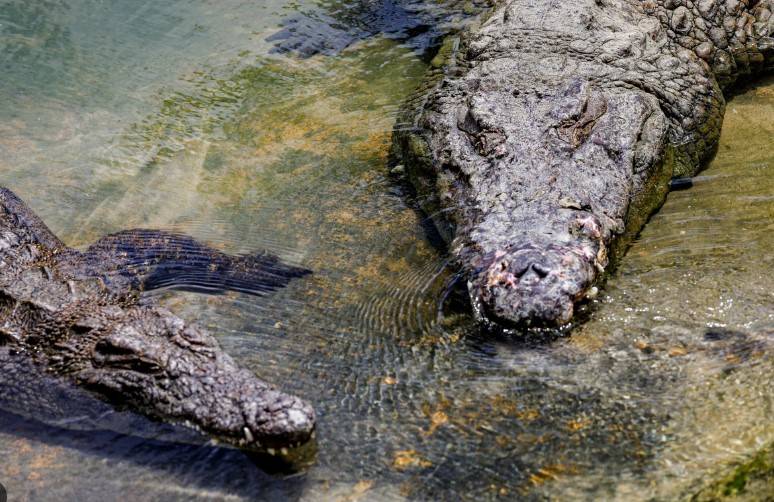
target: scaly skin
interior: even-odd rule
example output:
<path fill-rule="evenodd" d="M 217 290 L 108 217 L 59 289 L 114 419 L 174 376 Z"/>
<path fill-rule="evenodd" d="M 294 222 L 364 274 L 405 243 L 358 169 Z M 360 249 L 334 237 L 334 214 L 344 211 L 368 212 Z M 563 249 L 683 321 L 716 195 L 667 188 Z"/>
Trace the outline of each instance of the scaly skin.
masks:
<path fill-rule="evenodd" d="M 394 147 L 420 197 L 423 209 L 435 219 L 465 275 L 474 309 L 482 319 L 503 326 L 556 325 L 570 321 L 576 303 L 594 292 L 609 265 L 663 201 L 672 175 L 692 175 L 712 154 L 717 144 L 725 105 L 722 92 L 740 79 L 774 67 L 774 0 L 658 0 L 554 0 L 550 1 L 510 0 L 497 6 L 480 26 L 467 32 L 447 62 L 444 75 L 428 80 L 436 85 L 420 99 L 411 101 L 395 128 Z"/>
<path fill-rule="evenodd" d="M 207 332 L 184 321 L 163 308 L 140 302 L 136 290 L 147 285 L 147 280 L 161 267 L 166 285 L 178 271 L 185 277 L 204 277 L 207 283 L 224 274 L 229 278 L 216 283 L 219 290 L 251 284 L 251 292 L 275 289 L 307 271 L 285 266 L 264 254 L 257 257 L 232 257 L 199 244 L 187 237 L 152 231 L 131 231 L 109 236 L 82 253 L 66 247 L 21 200 L 8 190 L 0 187 L 0 345 L 22 364 L 32 362 L 52 374 L 67 378 L 94 391 L 112 403 L 125 406 L 156 419 L 190 426 L 222 441 L 251 450 L 292 446 L 308 441 L 314 429 L 313 407 L 299 398 L 280 392 L 236 364 Z"/>

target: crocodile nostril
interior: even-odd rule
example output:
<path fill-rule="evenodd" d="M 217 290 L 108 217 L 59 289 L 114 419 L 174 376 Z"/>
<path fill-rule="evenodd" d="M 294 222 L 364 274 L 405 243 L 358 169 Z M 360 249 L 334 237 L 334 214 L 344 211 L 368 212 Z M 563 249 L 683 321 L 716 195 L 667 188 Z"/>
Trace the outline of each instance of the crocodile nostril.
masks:
<path fill-rule="evenodd" d="M 538 279 L 543 279 L 549 274 L 550 270 L 545 266 L 537 262 L 533 262 L 526 267 L 521 270 L 519 270 L 516 276 L 521 279 L 527 276 L 532 275 L 537 276 Z"/>
<path fill-rule="evenodd" d="M 549 274 L 550 271 L 551 270 L 541 264 L 537 263 L 533 263 L 530 267 L 541 279 L 544 278 Z"/>

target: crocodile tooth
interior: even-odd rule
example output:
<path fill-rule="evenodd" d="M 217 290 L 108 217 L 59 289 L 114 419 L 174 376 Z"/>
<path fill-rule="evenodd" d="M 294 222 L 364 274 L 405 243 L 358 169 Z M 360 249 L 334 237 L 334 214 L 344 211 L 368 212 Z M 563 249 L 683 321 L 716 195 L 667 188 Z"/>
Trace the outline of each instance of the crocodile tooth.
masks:
<path fill-rule="evenodd" d="M 243 428 L 246 440 L 250 443 L 254 442 L 254 438 L 249 428 L 247 427 L 245 427 Z"/>

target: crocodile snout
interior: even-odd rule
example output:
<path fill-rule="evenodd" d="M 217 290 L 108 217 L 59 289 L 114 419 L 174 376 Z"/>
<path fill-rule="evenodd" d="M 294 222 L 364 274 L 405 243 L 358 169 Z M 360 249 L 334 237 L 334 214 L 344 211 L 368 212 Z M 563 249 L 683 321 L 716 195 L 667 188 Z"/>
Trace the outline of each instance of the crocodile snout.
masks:
<path fill-rule="evenodd" d="M 482 258 L 469 283 L 469 293 L 477 314 L 485 320 L 506 327 L 557 326 L 569 322 L 573 315 L 575 302 L 589 290 L 597 274 L 594 263 L 595 255 L 587 246 L 555 245 L 539 248 L 527 245 L 522 247 L 492 252 Z"/>
<path fill-rule="evenodd" d="M 90 330 L 87 338 L 96 340 L 89 359 L 73 361 L 80 366 L 77 377 L 82 383 L 124 403 L 128 402 L 149 415 L 166 421 L 188 425 L 231 445 L 252 450 L 279 449 L 299 446 L 311 439 L 315 426 L 315 413 L 310 404 L 295 396 L 282 392 L 256 377 L 251 371 L 238 367 L 231 357 L 220 349 L 212 336 L 197 327 L 186 327 L 182 321 L 162 309 L 153 309 L 140 312 L 136 309 L 115 312 L 104 308 L 96 319 L 85 319 L 77 324 L 83 330 Z"/>
<path fill-rule="evenodd" d="M 315 413 L 311 405 L 300 398 L 275 390 L 259 389 L 255 396 L 248 394 L 242 399 L 241 406 L 245 423 L 241 432 L 244 436 L 245 444 L 253 448 L 278 448 L 298 446 L 306 442 L 312 437 L 315 427 Z"/>

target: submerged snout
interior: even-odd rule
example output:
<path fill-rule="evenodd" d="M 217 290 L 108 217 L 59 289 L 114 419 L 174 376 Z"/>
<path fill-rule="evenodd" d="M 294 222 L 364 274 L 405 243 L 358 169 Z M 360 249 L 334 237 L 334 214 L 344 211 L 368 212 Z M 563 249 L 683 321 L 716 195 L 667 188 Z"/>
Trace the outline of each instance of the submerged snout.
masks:
<path fill-rule="evenodd" d="M 287 394 L 277 390 L 255 389 L 259 391 L 254 395 L 247 394 L 242 398 L 241 407 L 245 423 L 241 431 L 236 431 L 243 445 L 255 449 L 293 447 L 298 446 L 309 441 L 313 434 L 315 427 L 315 413 L 311 405 L 298 397 Z"/>
<path fill-rule="evenodd" d="M 506 327 L 553 326 L 565 324 L 572 318 L 575 304 L 591 287 L 597 274 L 595 265 L 596 253 L 585 245 L 554 245 L 541 247 L 526 245 L 492 252 L 482 257 L 468 284 L 470 296 L 476 312 L 483 320 Z"/>

